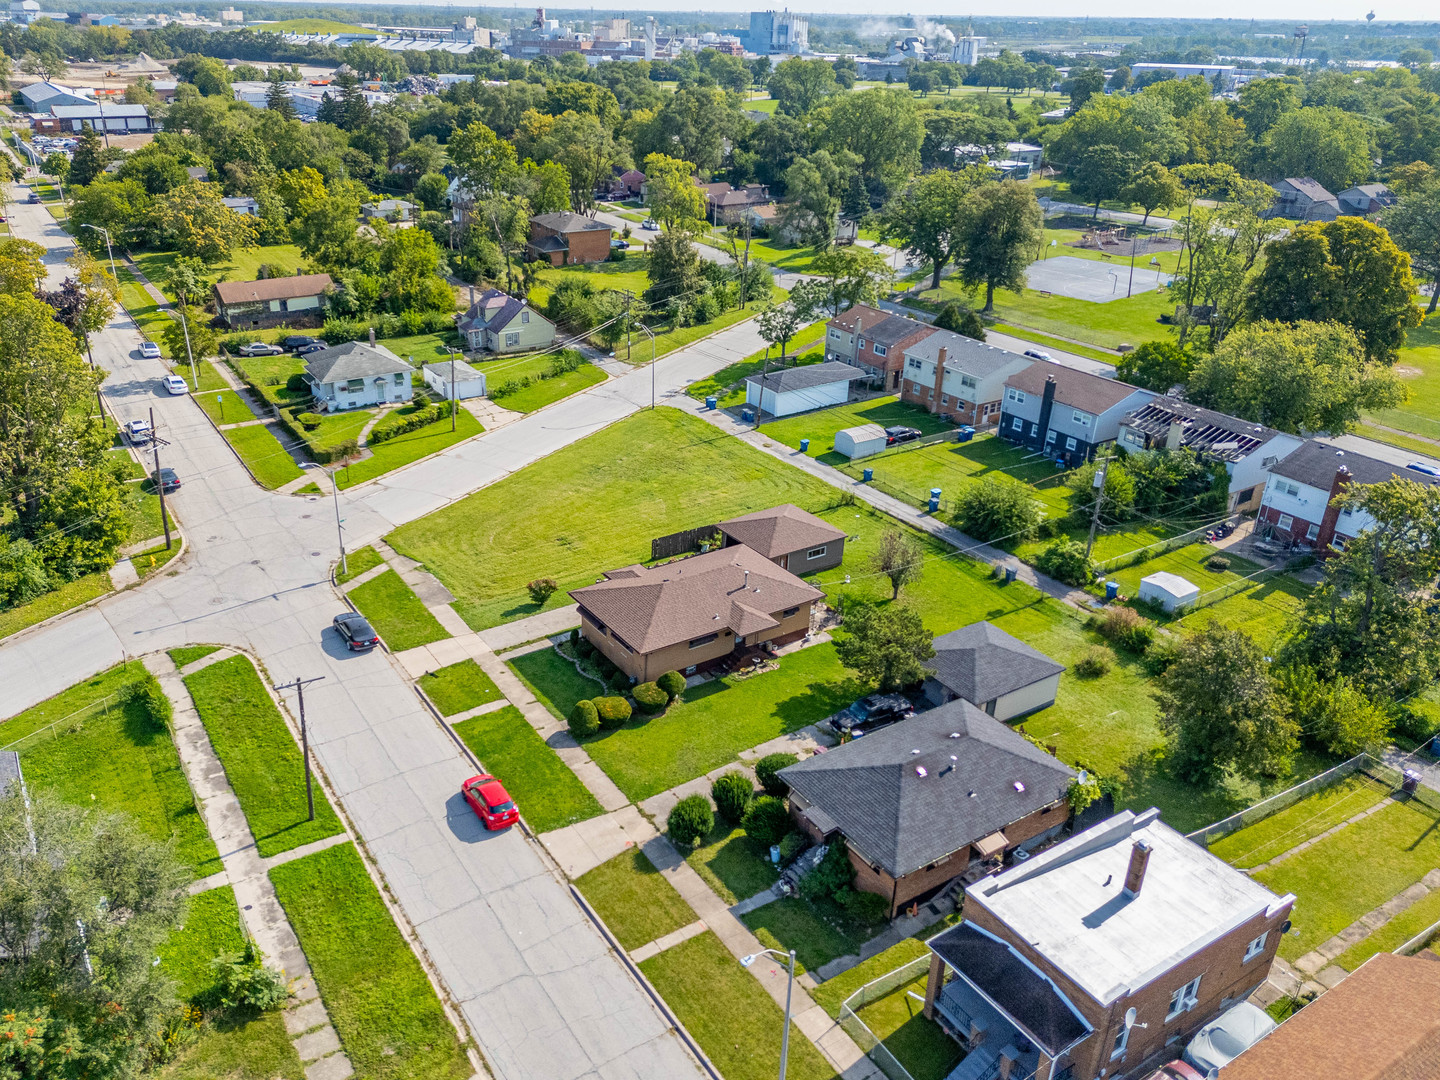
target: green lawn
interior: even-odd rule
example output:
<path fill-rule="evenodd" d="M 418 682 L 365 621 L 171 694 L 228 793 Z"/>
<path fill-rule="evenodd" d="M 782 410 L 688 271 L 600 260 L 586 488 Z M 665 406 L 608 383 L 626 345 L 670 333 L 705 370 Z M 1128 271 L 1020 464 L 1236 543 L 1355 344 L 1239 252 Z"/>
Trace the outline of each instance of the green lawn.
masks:
<path fill-rule="evenodd" d="M 858 954 L 862 945 L 878 928 L 868 928 L 847 917 L 834 903 L 815 904 L 794 896 L 776 900 L 742 916 L 741 920 L 766 947 L 796 951 L 797 967 L 814 970 L 839 957 Z"/>
<path fill-rule="evenodd" d="M 586 361 L 576 369 L 552 378 L 544 379 L 524 388 L 491 400 L 507 409 L 525 413 L 537 410 L 606 380 L 607 376 L 604 370 Z M 541 373 L 548 369 L 552 358 L 547 356 L 515 362 L 512 368 L 506 360 L 491 361 L 504 366 L 492 370 L 481 364 L 481 370 L 487 371 L 487 390 L 493 394 L 494 389 L 507 381 Z"/>
<path fill-rule="evenodd" d="M 785 502 L 813 508 L 831 503 L 838 497 L 831 488 L 675 409 L 641 412 L 564 449 L 440 511 L 396 530 L 388 539 L 398 551 L 421 562 L 456 595 L 455 608 L 475 630 L 542 611 L 527 596 L 524 584 L 540 576 L 554 577 L 561 585 L 546 606 L 557 607 L 571 602 L 565 591 L 595 582 L 599 572 L 650 558 L 650 538 Z"/>
<path fill-rule="evenodd" d="M 214 985 L 210 962 L 223 955 L 240 953 L 245 949 L 246 939 L 232 887 L 227 885 L 208 890 L 190 898 L 184 922 L 159 951 L 160 967 L 163 973 L 178 983 L 177 992 L 182 999 L 189 1000 Z"/>
<path fill-rule="evenodd" d="M 449 635 L 420 599 L 404 582 L 396 571 L 388 570 L 353 589 L 347 594 L 352 602 L 371 623 L 392 652 L 399 652 L 445 638 Z"/>
<path fill-rule="evenodd" d="M 232 423 L 252 418 L 253 414 L 230 387 L 210 360 L 197 360 L 196 369 L 199 379 L 199 390 L 195 389 L 188 363 L 178 362 L 174 365 L 175 373 L 181 375 L 192 388 L 192 396 L 197 403 L 216 424 Z"/>
<path fill-rule="evenodd" d="M 578 672 L 572 663 L 552 648 L 524 654 L 508 661 L 508 665 L 543 705 L 550 709 L 558 719 L 567 720 L 576 703 L 583 699 L 591 699 L 606 693 L 605 688 Z"/>
<path fill-rule="evenodd" d="M 687 862 L 728 905 L 733 905 L 768 888 L 778 880 L 778 874 L 764 853 L 752 842 L 741 828 L 731 826 L 717 816 L 715 828 L 707 839 L 687 855 Z"/>
<path fill-rule="evenodd" d="M 168 650 L 168 654 L 177 668 L 183 668 L 219 650 L 223 646 L 213 645 L 195 645 L 175 648 Z"/>
<path fill-rule="evenodd" d="M 282 1013 L 276 1011 L 256 1017 L 220 1017 L 203 1023 L 196 1042 L 180 1051 L 174 1062 L 161 1067 L 154 1075 L 164 1080 L 304 1080 L 304 1069 L 285 1029 Z"/>
<path fill-rule="evenodd" d="M 1348 971 L 1352 971 L 1378 952 L 1392 952 L 1440 921 L 1440 890 L 1434 890 L 1336 958 L 1335 962 Z"/>
<path fill-rule="evenodd" d="M 649 256 L 631 254 L 623 260 L 559 268 L 545 268 L 536 277 L 536 284 L 531 288 L 528 299 L 531 306 L 543 311 L 552 291 L 561 280 L 575 278 L 591 282 L 599 289 L 624 291 L 629 290 L 639 297 L 649 286 L 648 272 Z"/>
<path fill-rule="evenodd" d="M 923 1015 L 923 1002 L 928 977 L 923 976 L 860 1009 L 857 1015 L 907 1071 L 913 1080 L 944 1080 L 965 1056 L 960 1044 L 936 1023 Z"/>
<path fill-rule="evenodd" d="M 499 777 L 518 805 L 525 820 L 534 832 L 543 833 L 600 815 L 604 810 L 574 773 L 545 742 L 516 707 L 508 705 L 500 709 L 456 724 L 455 731 L 481 762 L 486 770 Z"/>
<path fill-rule="evenodd" d="M 35 731 L 18 749 L 25 780 L 32 790 L 49 792 L 70 803 L 129 815 L 143 831 L 157 840 L 174 842 L 176 855 L 198 879 L 220 870 L 219 855 L 200 815 L 167 726 L 139 702 L 124 703 L 119 699 L 125 687 L 145 674 L 139 664 L 118 666 L 0 724 L 0 743 L 11 745 Z"/>
<path fill-rule="evenodd" d="M 740 403 L 744 400 L 744 378 L 759 374 L 768 361 L 778 361 L 778 351 L 772 347 L 758 351 L 745 359 L 727 366 L 709 377 L 692 383 L 684 392 L 698 401 L 714 395 L 723 400 L 719 403 L 723 408 Z M 826 322 L 818 321 L 801 330 L 787 345 L 787 363 L 812 345 L 823 341 L 826 330 Z M 818 358 L 823 359 L 823 347 L 816 351 Z"/>
<path fill-rule="evenodd" d="M 322 454 L 345 442 L 358 439 L 361 432 L 375 415 L 372 410 L 358 409 L 335 413 L 321 414 L 321 421 L 315 429 L 310 431 L 297 427 L 311 449 Z"/>
<path fill-rule="evenodd" d="M 752 238 L 749 247 L 749 256 L 752 261 L 763 262 L 783 271 L 801 273 L 809 271 L 817 255 L 815 248 L 802 245 L 787 245 L 756 236 Z M 727 242 L 702 235 L 696 238 L 700 243 L 728 252 L 730 248 Z"/>
<path fill-rule="evenodd" d="M 757 300 L 752 300 L 746 308 L 731 308 L 708 323 L 656 332 L 653 354 L 658 358 L 701 339 L 754 317 L 762 310 L 762 304 Z M 636 364 L 649 363 L 652 353 L 649 339 L 642 332 L 632 335 L 632 345 L 628 356 L 622 343 L 615 354 L 620 360 Z M 771 293 L 776 302 L 782 301 L 788 294 L 777 286 Z"/>
<path fill-rule="evenodd" d="M 171 320 L 154 300 L 126 266 L 116 262 L 117 279 L 121 292 L 120 301 L 146 339 L 158 345 L 165 356 L 170 355 L 161 335 Z"/>
<path fill-rule="evenodd" d="M 1409 392 L 1409 400 L 1395 408 L 1367 414 L 1367 418 L 1381 424 L 1435 440 L 1440 438 L 1440 320 L 1432 319 L 1407 333 L 1406 344 L 1394 369 Z M 1386 433 L 1373 433 L 1362 428 L 1361 432 L 1432 457 L 1440 453 L 1440 448 L 1429 443 L 1408 440 Z"/>
<path fill-rule="evenodd" d="M 382 563 L 383 559 L 373 547 L 367 546 L 347 554 L 346 563 L 349 571 L 342 573 L 337 566 L 336 577 L 337 583 L 342 584 L 359 576 Z"/>
<path fill-rule="evenodd" d="M 1388 795 L 1388 789 L 1362 776 L 1352 775 L 1256 823 L 1215 841 L 1207 847 L 1212 853 L 1239 868 L 1246 869 L 1262 864 L 1375 805 Z"/>
<path fill-rule="evenodd" d="M 271 880 L 309 962 L 328 1015 L 358 1076 L 383 1080 L 463 1080 L 471 1075 L 471 1066 L 422 967 L 394 923 L 354 846 L 346 843 L 270 869 Z"/>
<path fill-rule="evenodd" d="M 895 945 L 824 982 L 811 991 L 812 998 L 833 1018 L 838 1018 L 844 1001 L 863 986 L 882 977 L 919 958 L 930 956 L 930 951 L 924 943 L 923 938 L 939 932 L 939 928 L 929 928 L 919 937 L 905 938 Z"/>
<path fill-rule="evenodd" d="M 1440 443 L 1387 430 L 1361 422 L 1352 433 L 1403 449 L 1424 457 L 1432 457 L 1440 456 Z M 1419 418 L 1412 416 L 1411 423 L 1419 424 Z M 1440 437 L 1439 431 L 1435 437 Z"/>
<path fill-rule="evenodd" d="M 159 497 L 147 483 L 131 483 L 126 485 L 124 492 L 127 515 L 130 526 L 130 542 L 139 542 L 163 535 L 163 525 L 160 512 Z"/>
<path fill-rule="evenodd" d="M 108 572 L 102 571 L 79 578 L 24 604 L 0 611 L 0 640 L 59 614 L 105 595 L 111 591 L 111 583 Z"/>
<path fill-rule="evenodd" d="M 1025 327 L 1012 326 L 1004 323 L 995 323 L 988 328 L 1027 341 L 1045 348 L 1080 356 L 1114 365 L 1119 358 L 1117 354 L 1053 337 Z"/>
<path fill-rule="evenodd" d="M 291 441 L 288 433 L 270 425 L 252 425 L 243 427 L 222 429 L 222 434 L 261 485 L 270 490 L 280 487 L 301 476 L 302 472 L 289 451 L 284 448 L 279 440 Z"/>
<path fill-rule="evenodd" d="M 709 930 L 643 962 L 639 967 L 726 1080 L 771 1080 L 777 1074 L 783 1013 L 754 978 L 735 959 Z M 835 1075 L 818 1051 L 792 1023 L 789 1041 L 789 1077 L 793 1080 L 830 1080 Z"/>
<path fill-rule="evenodd" d="M 448 415 L 426 426 L 369 447 L 370 456 L 346 466 L 337 473 L 336 481 L 342 490 L 369 480 L 404 466 L 482 433 L 484 429 L 468 410 L 458 407 L 455 418 L 455 430 L 451 432 L 451 419 Z M 411 405 L 392 412 L 377 425 L 377 430 L 392 417 L 403 417 L 413 412 L 421 406 Z"/>
<path fill-rule="evenodd" d="M 487 703 L 501 699 L 503 695 L 490 678 L 474 660 L 468 659 L 426 674 L 418 680 L 418 685 L 444 716 L 449 717 Z"/>
<path fill-rule="evenodd" d="M 207 276 L 233 281 L 250 281 L 256 279 L 259 266 L 264 263 L 280 265 L 288 272 L 295 272 L 304 258 L 296 245 L 263 245 L 236 251 L 229 262 L 207 267 Z M 147 279 L 174 301 L 174 296 L 166 291 L 166 278 L 176 259 L 182 252 L 143 251 L 133 254 L 133 260 Z"/>
<path fill-rule="evenodd" d="M 308 821 L 303 758 L 285 722 L 266 691 L 249 657 L 241 655 L 217 662 L 184 679 L 228 780 L 240 803 L 262 856 L 274 855 L 344 831 L 319 782 L 314 783 L 315 821 Z"/>
<path fill-rule="evenodd" d="M 1255 874 L 1255 878 L 1279 894 L 1294 893 L 1297 898 L 1293 916 L 1294 930 L 1280 943 L 1280 956 L 1291 961 L 1315 948 L 1440 865 L 1440 834 L 1433 816 L 1397 802 L 1273 867 Z"/>
<path fill-rule="evenodd" d="M 308 401 L 311 395 L 308 389 L 303 391 L 291 391 L 286 384 L 291 375 L 302 373 L 305 366 L 303 359 L 288 353 L 284 354 L 246 357 L 233 354 L 228 362 L 243 380 L 248 380 L 268 401 L 281 405 L 298 405 Z M 249 417 L 242 411 L 230 417 L 232 422 Z M 357 414 L 347 413 L 340 416 L 351 416 Z"/>
<path fill-rule="evenodd" d="M 623 947 L 629 952 L 696 921 L 695 913 L 641 851 L 635 847 L 611 859 L 576 879 L 575 884 Z"/>

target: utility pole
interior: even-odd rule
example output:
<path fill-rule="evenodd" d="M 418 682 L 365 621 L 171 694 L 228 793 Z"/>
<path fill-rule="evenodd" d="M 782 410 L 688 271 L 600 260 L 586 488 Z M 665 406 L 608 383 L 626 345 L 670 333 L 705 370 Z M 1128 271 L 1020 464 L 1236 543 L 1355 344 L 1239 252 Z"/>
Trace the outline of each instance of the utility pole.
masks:
<path fill-rule="evenodd" d="M 456 429 L 456 406 L 455 383 L 455 351 L 453 347 L 449 347 L 450 357 L 450 385 L 452 434 Z"/>
<path fill-rule="evenodd" d="M 168 551 L 172 545 L 170 526 L 165 501 L 165 493 L 159 458 L 159 448 L 162 442 L 155 428 L 153 406 L 149 411 L 152 446 L 154 458 L 154 484 L 159 496 L 159 501 L 165 538 L 165 545 Z"/>
<path fill-rule="evenodd" d="M 308 745 L 308 735 L 303 698 L 303 686 L 323 680 L 324 676 L 307 679 L 298 678 L 291 683 L 273 687 L 278 692 L 293 688 L 297 695 L 302 744 L 302 755 L 304 762 L 308 815 L 307 821 L 315 820 L 312 776 Z"/>
<path fill-rule="evenodd" d="M 338 541 L 341 559 L 341 574 L 348 574 L 348 564 L 343 537 L 342 520 L 338 500 L 338 487 L 337 476 L 339 467 L 337 463 L 335 468 L 331 470 L 330 475 L 336 520 Z"/>
<path fill-rule="evenodd" d="M 1095 503 L 1086 546 L 1085 557 L 1089 559 L 1098 529 L 1103 501 L 1104 486 L 1108 469 L 1109 458 L 1101 460 L 1098 464 L 1093 483 L 1095 494 Z"/>

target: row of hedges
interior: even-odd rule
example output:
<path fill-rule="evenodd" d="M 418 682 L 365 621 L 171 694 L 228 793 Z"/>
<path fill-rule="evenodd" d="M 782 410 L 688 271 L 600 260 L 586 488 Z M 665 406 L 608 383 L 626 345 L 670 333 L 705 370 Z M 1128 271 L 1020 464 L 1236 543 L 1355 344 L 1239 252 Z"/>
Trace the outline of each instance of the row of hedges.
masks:
<path fill-rule="evenodd" d="M 438 403 L 422 406 L 398 422 L 387 426 L 376 426 L 370 433 L 367 440 L 369 445 L 377 444 L 414 431 L 440 420 L 449 414 L 449 408 Z"/>
<path fill-rule="evenodd" d="M 614 730 L 632 718 L 633 712 L 630 702 L 618 692 L 612 695 L 577 702 L 568 719 L 570 731 L 577 737 L 590 737 L 602 730 Z M 649 716 L 659 714 L 684 690 L 685 680 L 678 672 L 667 672 L 654 682 L 641 683 L 633 688 L 631 692 L 639 711 Z"/>

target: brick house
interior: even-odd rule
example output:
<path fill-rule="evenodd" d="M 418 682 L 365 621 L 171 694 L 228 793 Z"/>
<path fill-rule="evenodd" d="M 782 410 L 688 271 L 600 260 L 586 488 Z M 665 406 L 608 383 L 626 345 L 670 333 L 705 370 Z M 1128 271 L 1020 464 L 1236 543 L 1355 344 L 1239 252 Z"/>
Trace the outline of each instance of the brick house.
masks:
<path fill-rule="evenodd" d="M 1263 493 L 1255 527 L 1257 535 L 1309 549 L 1323 557 L 1333 549 L 1343 550 L 1346 543 L 1375 522 L 1365 511 L 1342 508 L 1343 495 L 1351 484 L 1369 485 L 1401 478 L 1432 486 L 1440 482 L 1440 478 L 1341 449 L 1333 445 L 1312 439 L 1272 466 Z"/>
<path fill-rule="evenodd" d="M 742 649 L 764 643 L 783 644 L 802 638 L 810 629 L 812 607 L 824 594 L 745 545 L 736 545 L 649 568 L 638 564 L 607 572 L 601 582 L 570 591 L 579 608 L 581 634 L 625 673 L 638 681 L 651 681 L 669 670 L 691 673 Z"/>
<path fill-rule="evenodd" d="M 1265 981 L 1296 898 L 1276 895 L 1160 821 L 1158 809 L 1125 811 L 966 889 L 963 922 L 930 939 L 931 961 L 924 1010 L 968 1050 L 974 1076 L 1030 1076 L 1084 1080 L 1146 1076 L 1160 1061 L 1172 1059 L 1196 1031 L 1234 1004 L 1246 1000 Z"/>
<path fill-rule="evenodd" d="M 937 332 L 934 327 L 916 320 L 896 315 L 862 304 L 858 304 L 826 322 L 825 359 L 849 363 L 883 380 L 885 389 L 898 390 L 900 383 L 904 350 Z"/>
<path fill-rule="evenodd" d="M 930 334 L 904 348 L 900 395 L 902 400 L 957 423 L 980 427 L 999 423 L 1005 381 L 1033 364 L 1033 360 L 947 330 L 935 330 Z"/>
<path fill-rule="evenodd" d="M 1281 217 L 1297 219 L 1304 223 L 1319 221 L 1333 221 L 1342 213 L 1337 197 L 1312 178 L 1286 178 L 1271 184 L 1277 194 L 1276 202 L 1264 213 L 1268 217 Z"/>
<path fill-rule="evenodd" d="M 724 521 L 717 526 L 724 539 L 724 547 L 742 544 L 778 565 L 796 574 L 807 574 L 839 566 L 843 559 L 846 533 L 818 517 L 790 504 L 782 505 Z"/>
<path fill-rule="evenodd" d="M 1115 440 L 1120 420 L 1157 396 L 1152 392 L 1111 379 L 1045 361 L 1036 361 L 1005 380 L 1000 423 L 996 433 L 1007 440 L 1065 461 L 1071 467 L 1092 458 L 1098 446 Z"/>
<path fill-rule="evenodd" d="M 731 224 L 743 221 L 748 212 L 759 207 L 773 204 L 774 200 L 764 184 L 748 184 L 738 189 L 725 182 L 703 183 L 696 179 L 694 183 L 704 191 L 708 215 L 713 224 Z"/>
<path fill-rule="evenodd" d="M 1076 772 L 966 701 L 957 699 L 804 760 L 780 772 L 790 787 L 789 806 L 798 827 L 814 841 L 843 842 L 856 873 L 855 887 L 885 897 L 891 918 L 909 904 L 928 899 L 961 878 L 972 880 L 1014 850 L 1028 850 L 1059 833 L 1070 817 L 1066 791 Z"/>
<path fill-rule="evenodd" d="M 319 326 L 324 318 L 326 298 L 334 286 L 329 274 L 313 274 L 261 279 L 256 281 L 223 281 L 215 283 L 212 289 L 218 315 L 230 329 L 263 328 L 284 325 L 295 327 Z"/>
<path fill-rule="evenodd" d="M 530 218 L 530 240 L 527 246 L 528 257 L 533 260 L 543 260 L 555 266 L 602 262 L 609 258 L 611 250 L 611 230 L 609 226 L 588 217 L 568 212 L 535 215 Z"/>

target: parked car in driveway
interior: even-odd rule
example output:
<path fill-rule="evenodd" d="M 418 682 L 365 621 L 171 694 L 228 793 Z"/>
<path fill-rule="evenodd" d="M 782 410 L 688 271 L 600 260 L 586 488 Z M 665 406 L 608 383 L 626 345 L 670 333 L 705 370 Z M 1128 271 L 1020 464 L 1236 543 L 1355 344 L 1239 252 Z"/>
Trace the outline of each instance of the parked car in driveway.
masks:
<path fill-rule="evenodd" d="M 492 831 L 509 827 L 519 821 L 518 807 L 499 780 L 486 773 L 469 778 L 462 786 L 462 794 L 485 828 Z"/>
<path fill-rule="evenodd" d="M 876 693 L 856 701 L 844 711 L 829 720 L 829 725 L 837 735 L 847 735 L 857 738 L 868 732 L 914 716 L 913 704 L 903 695 Z"/>
<path fill-rule="evenodd" d="M 158 345 L 152 342 L 146 341 L 140 345 L 140 352 L 142 357 L 148 359 L 158 359 L 162 357 L 161 351 Z"/>
<path fill-rule="evenodd" d="M 189 387 L 183 377 L 173 374 L 166 377 L 164 381 L 165 386 L 168 392 L 173 395 L 183 395 L 189 393 Z"/>
<path fill-rule="evenodd" d="M 357 612 L 344 612 L 334 617 L 332 625 L 351 651 L 367 651 L 379 645 L 380 639 L 369 622 Z"/>
<path fill-rule="evenodd" d="M 281 343 L 284 348 L 289 351 L 297 351 L 303 347 L 317 344 L 324 345 L 320 340 L 312 336 L 306 335 L 290 335 L 283 339 Z"/>
<path fill-rule="evenodd" d="M 920 438 L 922 434 L 918 429 L 906 426 L 893 426 L 885 429 L 886 445 L 896 445 Z"/>
<path fill-rule="evenodd" d="M 299 346 L 295 351 L 296 356 L 304 356 L 315 352 L 322 351 L 328 347 L 325 343 L 320 342 Z"/>
<path fill-rule="evenodd" d="M 251 357 L 255 356 L 282 355 L 285 351 L 281 346 L 258 342 L 240 346 L 238 351 L 241 356 Z"/>
<path fill-rule="evenodd" d="M 153 436 L 153 430 L 148 420 L 140 419 L 128 421 L 124 428 L 127 439 L 134 445 L 143 445 L 149 443 Z"/>
<path fill-rule="evenodd" d="M 182 486 L 177 474 L 173 468 L 163 467 L 157 472 L 152 471 L 150 479 L 153 485 L 159 488 L 161 492 L 167 494 L 178 489 Z"/>

